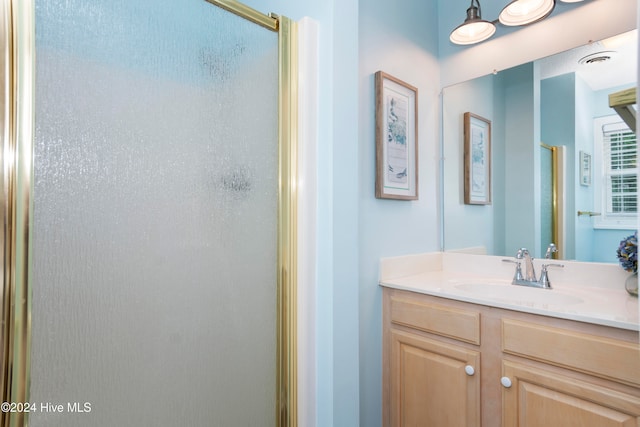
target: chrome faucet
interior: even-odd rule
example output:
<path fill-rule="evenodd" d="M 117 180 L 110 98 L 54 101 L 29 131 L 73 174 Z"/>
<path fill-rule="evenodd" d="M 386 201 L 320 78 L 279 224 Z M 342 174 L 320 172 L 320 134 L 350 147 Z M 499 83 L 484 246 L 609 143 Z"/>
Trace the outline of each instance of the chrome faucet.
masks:
<path fill-rule="evenodd" d="M 520 260 L 524 259 L 525 267 L 525 273 L 524 280 L 530 282 L 536 282 L 536 278 L 535 269 L 533 263 L 533 259 L 529 252 L 526 248 L 520 248 L 516 254 L 516 259 Z"/>
<path fill-rule="evenodd" d="M 526 248 L 520 248 L 515 255 L 516 261 L 510 260 L 502 260 L 506 262 L 511 262 L 516 264 L 516 271 L 512 283 L 514 285 L 536 287 L 547 289 L 551 289 L 551 283 L 548 276 L 548 267 L 565 267 L 561 264 L 542 264 L 541 269 L 540 279 L 536 279 L 535 268 L 533 264 L 533 258 Z M 556 244 L 551 243 L 547 249 L 545 256 L 545 259 L 551 259 L 552 253 L 557 252 Z M 522 274 L 521 263 L 522 259 L 525 264 L 525 275 Z"/>
<path fill-rule="evenodd" d="M 554 243 L 550 243 L 546 251 L 545 258 L 546 259 L 551 259 L 553 255 L 553 253 L 557 253 L 558 251 L 556 246 Z"/>

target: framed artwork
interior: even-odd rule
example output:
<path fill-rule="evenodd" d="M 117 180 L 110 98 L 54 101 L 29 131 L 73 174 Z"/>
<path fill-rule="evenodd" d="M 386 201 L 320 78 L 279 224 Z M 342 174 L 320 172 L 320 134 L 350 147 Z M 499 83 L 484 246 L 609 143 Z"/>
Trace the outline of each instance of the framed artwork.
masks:
<path fill-rule="evenodd" d="M 469 112 L 465 112 L 464 117 L 464 204 L 486 205 L 491 204 L 491 122 L 484 118 Z"/>
<path fill-rule="evenodd" d="M 407 200 L 418 200 L 418 169 L 417 88 L 410 85 L 379 70 L 375 75 L 376 144 L 376 173 L 375 194 L 376 198 Z"/>
<path fill-rule="evenodd" d="M 587 186 L 591 185 L 591 155 L 583 151 L 580 151 L 580 185 Z"/>

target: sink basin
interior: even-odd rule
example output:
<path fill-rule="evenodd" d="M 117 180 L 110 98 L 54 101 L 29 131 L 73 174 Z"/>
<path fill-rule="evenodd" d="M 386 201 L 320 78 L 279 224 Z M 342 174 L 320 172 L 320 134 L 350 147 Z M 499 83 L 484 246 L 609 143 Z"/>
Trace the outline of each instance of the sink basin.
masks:
<path fill-rule="evenodd" d="M 511 285 L 483 283 L 462 283 L 454 286 L 455 288 L 468 294 L 480 297 L 485 297 L 490 299 L 521 304 L 544 304 L 560 306 L 575 304 L 583 302 L 581 298 L 566 294 L 557 292 L 552 289 L 545 289 Z"/>

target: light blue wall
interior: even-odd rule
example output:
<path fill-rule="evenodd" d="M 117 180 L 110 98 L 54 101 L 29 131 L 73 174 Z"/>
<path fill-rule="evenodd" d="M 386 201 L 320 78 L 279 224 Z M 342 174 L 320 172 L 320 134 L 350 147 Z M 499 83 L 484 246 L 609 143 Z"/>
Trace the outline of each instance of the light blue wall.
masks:
<path fill-rule="evenodd" d="M 444 173 L 445 212 L 444 225 L 447 250 L 481 246 L 485 246 L 489 253 L 513 254 L 522 246 L 534 251 L 537 243 L 536 210 L 536 166 L 539 156 L 535 142 L 534 127 L 537 112 L 534 107 L 535 89 L 533 83 L 534 68 L 532 64 L 527 64 L 498 73 L 475 79 L 445 88 L 443 105 Z M 468 111 L 477 114 L 491 121 L 492 143 L 492 204 L 487 206 L 479 205 L 463 205 L 463 124 L 462 115 Z"/>
<path fill-rule="evenodd" d="M 541 134 L 542 142 L 552 146 L 572 144 L 575 138 L 574 130 L 575 112 L 574 102 L 575 92 L 575 77 L 572 73 L 541 80 L 542 95 L 541 107 L 542 121 Z"/>
<path fill-rule="evenodd" d="M 448 87 L 443 90 L 443 138 L 446 142 L 443 147 L 444 157 L 446 161 L 444 169 L 444 193 L 448 196 L 443 199 L 445 214 L 444 222 L 447 250 L 477 247 L 485 247 L 488 253 L 502 253 L 496 251 L 495 231 L 504 228 L 502 224 L 494 221 L 494 217 L 500 214 L 500 207 L 504 206 L 504 193 L 495 187 L 503 185 L 496 178 L 504 175 L 504 140 L 499 136 L 504 135 L 504 120 L 500 115 L 504 110 L 501 106 L 502 102 L 491 102 L 501 99 L 501 96 L 495 96 L 495 90 L 502 90 L 495 87 L 495 76 L 490 75 Z M 463 165 L 464 151 L 464 112 L 471 112 L 492 122 L 491 133 L 492 201 L 491 205 L 464 205 Z"/>
<path fill-rule="evenodd" d="M 576 94 L 576 79 L 573 73 L 558 76 L 542 80 L 540 84 L 541 88 L 541 141 L 547 145 L 558 146 L 566 145 L 566 161 L 567 196 L 565 200 L 566 212 L 566 245 L 563 249 L 565 259 L 576 259 L 575 233 L 574 229 L 575 193 L 576 182 L 575 177 L 575 166 L 576 150 L 575 146 L 576 116 L 575 100 Z M 585 242 L 580 242 L 582 247 Z"/>
<path fill-rule="evenodd" d="M 538 220 L 539 208 L 536 204 L 536 191 L 538 191 L 536 178 L 537 162 L 539 154 L 534 123 L 535 118 L 534 103 L 533 64 L 529 63 L 499 73 L 498 77 L 504 89 L 504 105 L 509 107 L 505 109 L 504 119 L 505 137 L 505 207 L 505 244 L 506 254 L 515 253 L 518 248 L 525 247 L 534 253 L 538 253 L 537 242 L 536 238 L 539 234 L 539 229 L 535 225 Z"/>
<path fill-rule="evenodd" d="M 262 11 L 283 14 L 295 20 L 308 16 L 317 21 L 320 28 L 320 95 L 318 171 L 319 194 L 318 207 L 318 332 L 317 347 L 318 379 L 317 426 L 381 426 L 382 405 L 381 290 L 377 284 L 379 257 L 439 250 L 438 212 L 439 84 L 437 4 L 405 0 L 392 5 L 381 0 L 347 1 L 247 0 L 246 4 Z M 373 74 L 380 69 L 418 87 L 419 128 L 420 200 L 412 202 L 380 200 L 374 198 L 375 158 Z"/>
<path fill-rule="evenodd" d="M 494 254 L 512 254 L 513 248 L 509 247 L 507 251 L 506 242 L 507 231 L 505 226 L 506 222 L 507 201 L 506 192 L 507 182 L 506 167 L 507 161 L 506 138 L 506 129 L 504 124 L 507 107 L 505 103 L 505 88 L 496 75 L 492 75 L 493 81 L 493 111 L 495 124 L 492 128 L 492 161 L 494 164 L 492 172 L 493 200 L 494 216 L 493 220 L 494 238 Z"/>
<path fill-rule="evenodd" d="M 381 290 L 378 284 L 378 265 L 381 257 L 439 250 L 438 203 L 439 97 L 439 65 L 437 57 L 438 23 L 436 2 L 403 0 L 392 2 L 380 0 L 362 0 L 359 6 L 359 78 L 358 87 L 360 92 L 359 117 L 359 198 L 360 344 L 360 426 L 380 426 L 382 411 L 382 322 Z M 374 198 L 375 163 L 374 75 L 379 69 L 418 88 L 419 201 L 382 200 Z"/>
<path fill-rule="evenodd" d="M 565 258 L 570 259 L 577 259 L 594 262 L 617 262 L 615 251 L 621 239 L 633 233 L 633 230 L 593 229 L 593 218 L 586 216 L 577 217 L 574 213 L 578 210 L 594 211 L 594 187 L 581 185 L 579 178 L 579 152 L 583 151 L 593 156 L 593 118 L 616 114 L 608 105 L 608 97 L 609 93 L 628 88 L 629 85 L 594 92 L 580 77 L 572 73 L 546 79 L 541 82 L 542 92 L 542 141 L 550 145 L 567 145 L 567 187 L 573 189 L 567 192 L 566 206 L 567 216 L 567 243 Z"/>
<path fill-rule="evenodd" d="M 317 169 L 318 195 L 317 265 L 318 269 L 317 310 L 316 316 L 317 328 L 316 356 L 317 366 L 317 426 L 351 427 L 361 425 L 359 418 L 359 293 L 358 248 L 359 244 L 358 221 L 359 162 L 358 151 L 358 0 L 324 0 L 310 1 L 288 0 L 243 0 L 245 4 L 265 13 L 273 12 L 297 20 L 308 16 L 319 24 L 319 100 Z"/>
<path fill-rule="evenodd" d="M 594 185 L 586 186 L 580 184 L 580 152 L 584 151 L 594 157 L 593 121 L 594 115 L 594 93 L 585 81 L 576 75 L 575 80 L 575 116 L 574 125 L 575 133 L 573 157 L 574 174 L 571 176 L 574 190 L 574 211 L 568 210 L 568 212 L 576 212 L 576 214 L 567 216 L 568 227 L 574 224 L 574 240 L 569 235 L 567 240 L 575 244 L 575 259 L 586 261 L 612 261 L 610 257 L 601 257 L 596 253 L 608 248 L 594 246 L 594 239 L 593 218 L 586 216 L 577 217 L 577 210 L 594 211 Z M 598 177 L 592 176 L 592 181 Z"/>
<path fill-rule="evenodd" d="M 308 16 L 319 23 L 319 52 L 318 201 L 317 260 L 318 268 L 317 311 L 317 425 L 321 427 L 338 426 L 381 426 L 381 397 L 382 391 L 381 291 L 377 284 L 379 257 L 437 250 L 439 246 L 439 197 L 440 85 L 441 80 L 439 59 L 457 54 L 467 49 L 448 43 L 449 30 L 462 22 L 468 2 L 401 0 L 394 2 L 372 0 L 242 0 L 245 4 L 266 13 L 273 12 L 296 20 Z M 411 202 L 380 200 L 374 198 L 375 157 L 373 107 L 373 73 L 383 70 L 419 88 L 420 200 Z M 504 0 L 483 0 L 485 16 L 494 19 Z M 557 8 L 569 7 L 558 3 Z"/>
<path fill-rule="evenodd" d="M 592 260 L 602 262 L 618 262 L 615 251 L 622 240 L 629 235 L 633 234 L 634 230 L 614 229 L 595 229 L 593 232 L 593 249 Z M 616 114 L 614 110 L 609 107 L 608 96 L 611 93 L 628 88 L 633 86 L 633 84 L 627 84 L 605 90 L 592 92 L 593 108 L 593 117 L 599 117 Z"/>
<path fill-rule="evenodd" d="M 482 48 L 470 49 L 451 45 L 448 39 L 449 30 L 462 22 L 468 2 L 400 0 L 392 3 L 380 0 L 244 0 L 246 4 L 264 12 L 283 14 L 295 20 L 308 16 L 320 23 L 319 65 L 318 230 L 317 253 L 319 287 L 317 293 L 318 426 L 381 426 L 382 390 L 381 291 L 377 284 L 379 257 L 439 250 L 439 201 L 440 81 L 440 59 L 466 52 L 481 55 Z M 419 88 L 420 200 L 409 202 L 374 199 L 375 162 L 374 101 L 373 73 L 382 70 Z M 495 17 L 505 1 L 489 0 L 483 4 L 485 16 Z M 523 129 L 514 129 L 503 134 L 505 140 L 518 141 Z M 563 8 L 574 7 L 559 3 L 554 14 L 562 13 Z M 517 96 L 519 91 L 515 90 L 503 96 Z M 525 127 L 533 127 L 533 119 Z"/>

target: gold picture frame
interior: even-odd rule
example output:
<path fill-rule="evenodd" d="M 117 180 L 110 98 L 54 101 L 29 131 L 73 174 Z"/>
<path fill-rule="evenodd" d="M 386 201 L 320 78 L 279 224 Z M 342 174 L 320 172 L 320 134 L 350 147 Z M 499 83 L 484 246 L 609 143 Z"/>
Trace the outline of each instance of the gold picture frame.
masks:
<path fill-rule="evenodd" d="M 376 143 L 376 172 L 375 197 L 383 199 L 412 200 L 418 200 L 418 128 L 417 124 L 418 110 L 417 106 L 418 90 L 413 86 L 379 70 L 375 75 Z"/>
<path fill-rule="evenodd" d="M 464 118 L 464 203 L 474 205 L 491 205 L 491 121 L 473 113 L 465 112 Z"/>

